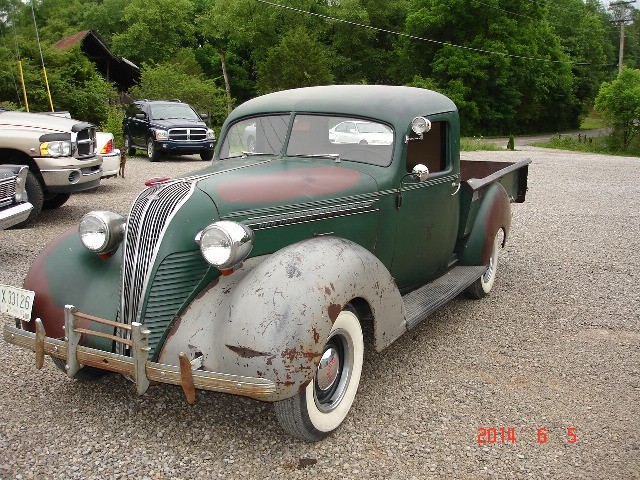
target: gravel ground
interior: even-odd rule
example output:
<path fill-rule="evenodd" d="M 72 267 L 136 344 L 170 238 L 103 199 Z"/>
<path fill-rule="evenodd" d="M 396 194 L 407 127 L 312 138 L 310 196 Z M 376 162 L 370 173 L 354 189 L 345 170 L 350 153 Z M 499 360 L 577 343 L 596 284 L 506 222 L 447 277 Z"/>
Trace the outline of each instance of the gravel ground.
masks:
<path fill-rule="evenodd" d="M 0 341 L 0 478 L 110 479 L 265 478 L 355 478 L 392 479 L 431 478 L 640 478 L 640 328 L 639 315 L 640 159 L 578 154 L 525 147 L 525 152 L 465 152 L 464 158 L 511 160 L 531 156 L 528 202 L 513 207 L 512 235 L 501 258 L 497 282 L 491 295 L 480 302 L 458 298 L 382 353 L 368 352 L 359 393 L 350 415 L 336 434 L 315 445 L 288 438 L 279 428 L 269 404 L 202 391 L 195 406 L 187 406 L 178 387 L 154 385 L 144 397 L 137 397 L 131 384 L 118 375 L 90 384 L 69 380 L 47 359 L 41 372 L 35 369 L 33 355 Z M 127 164 L 127 179 L 108 179 L 95 191 L 74 195 L 65 207 L 44 213 L 38 224 L 27 230 L 0 231 L 0 283 L 20 285 L 32 260 L 49 240 L 78 222 L 83 213 L 98 208 L 124 213 L 147 177 L 161 175 L 174 176 L 206 165 L 198 160 L 172 160 L 152 164 L 135 157 Z M 478 445 L 479 428 L 498 428 L 496 444 Z M 501 443 L 500 427 L 516 429 L 516 443 Z M 537 443 L 538 428 L 545 427 L 549 441 Z M 567 428 L 576 427 L 577 443 L 568 443 Z M 0 323 L 12 323 L 6 315 Z"/>

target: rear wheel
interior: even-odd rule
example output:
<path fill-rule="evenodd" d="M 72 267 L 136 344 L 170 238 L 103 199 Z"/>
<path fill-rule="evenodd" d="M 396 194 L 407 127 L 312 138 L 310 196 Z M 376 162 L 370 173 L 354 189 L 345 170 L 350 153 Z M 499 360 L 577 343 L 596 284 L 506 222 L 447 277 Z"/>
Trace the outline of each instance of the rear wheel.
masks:
<path fill-rule="evenodd" d="M 124 148 L 128 156 L 133 156 L 136 154 L 136 150 L 133 146 L 131 138 L 129 134 L 125 134 L 124 143 Z"/>
<path fill-rule="evenodd" d="M 483 298 L 489 294 L 495 281 L 498 266 L 499 250 L 502 240 L 502 230 L 499 230 L 494 238 L 491 255 L 487 269 L 484 274 L 465 290 L 467 296 L 474 299 L 479 299 Z"/>
<path fill-rule="evenodd" d="M 338 428 L 346 417 L 353 403 L 359 383 L 362 369 L 364 348 L 361 325 L 356 311 L 348 304 L 335 321 L 324 346 L 323 353 L 314 377 L 306 388 L 293 397 L 274 403 L 274 409 L 279 423 L 286 432 L 307 441 L 319 441 Z"/>
<path fill-rule="evenodd" d="M 69 193 L 58 193 L 48 197 L 44 200 L 43 205 L 43 209 L 55 209 L 65 204 L 72 194 Z"/>

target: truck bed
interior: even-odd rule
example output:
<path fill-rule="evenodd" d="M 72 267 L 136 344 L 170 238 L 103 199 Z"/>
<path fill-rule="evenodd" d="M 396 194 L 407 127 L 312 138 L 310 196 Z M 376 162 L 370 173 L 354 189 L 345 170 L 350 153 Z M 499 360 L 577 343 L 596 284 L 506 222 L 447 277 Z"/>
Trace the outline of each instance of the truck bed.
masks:
<path fill-rule="evenodd" d="M 473 191 L 479 190 L 486 185 L 496 181 L 501 183 L 511 198 L 514 203 L 524 203 L 527 186 L 528 165 L 532 162 L 529 158 L 516 162 L 500 162 L 465 160 L 461 160 L 460 164 L 461 172 L 461 180 Z"/>

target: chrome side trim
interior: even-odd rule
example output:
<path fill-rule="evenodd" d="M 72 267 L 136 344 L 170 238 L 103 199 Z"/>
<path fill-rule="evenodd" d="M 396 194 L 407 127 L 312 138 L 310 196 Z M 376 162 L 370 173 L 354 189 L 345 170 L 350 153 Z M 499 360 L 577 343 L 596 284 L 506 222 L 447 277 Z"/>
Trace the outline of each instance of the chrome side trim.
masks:
<path fill-rule="evenodd" d="M 280 214 L 270 215 L 250 218 L 243 222 L 253 230 L 259 230 L 301 223 L 305 223 L 325 219 L 379 211 L 377 206 L 378 199 L 368 201 L 323 207 Z"/>

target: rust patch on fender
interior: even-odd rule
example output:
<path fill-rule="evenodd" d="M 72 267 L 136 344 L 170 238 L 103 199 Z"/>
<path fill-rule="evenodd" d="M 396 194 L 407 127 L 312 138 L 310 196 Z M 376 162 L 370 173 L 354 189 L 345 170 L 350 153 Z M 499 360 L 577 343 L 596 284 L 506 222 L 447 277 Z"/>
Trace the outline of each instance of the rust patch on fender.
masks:
<path fill-rule="evenodd" d="M 320 334 L 314 326 L 312 330 L 314 342 L 315 342 L 317 345 L 320 339 Z"/>
<path fill-rule="evenodd" d="M 342 310 L 342 306 L 338 304 L 330 304 L 328 308 L 328 314 L 330 319 L 333 324 Z"/>
<path fill-rule="evenodd" d="M 332 291 L 330 287 L 328 286 L 326 287 L 325 287 L 324 291 L 326 296 L 330 296 L 332 293 Z"/>
<path fill-rule="evenodd" d="M 233 351 L 241 357 L 244 358 L 252 358 L 262 356 L 270 356 L 271 353 L 260 352 L 247 347 L 235 346 L 227 344 L 226 343 L 226 347 Z"/>
<path fill-rule="evenodd" d="M 286 349 L 281 353 L 281 357 L 288 360 L 292 362 L 297 359 L 304 358 L 310 361 L 315 361 L 315 359 L 321 355 L 317 352 L 312 351 L 308 352 L 294 347 L 295 348 L 290 348 Z"/>

